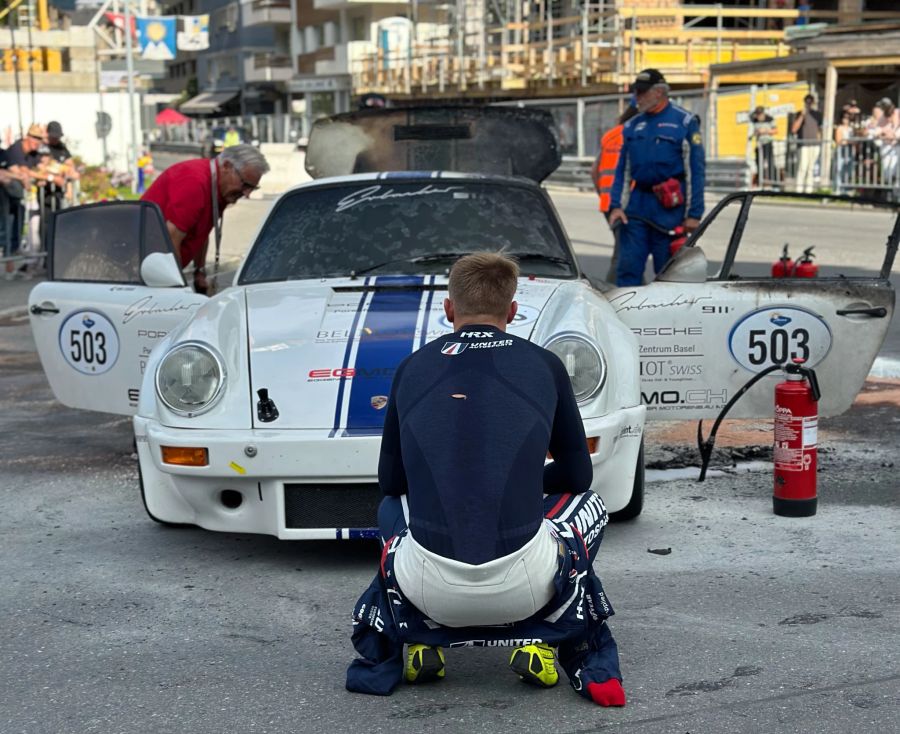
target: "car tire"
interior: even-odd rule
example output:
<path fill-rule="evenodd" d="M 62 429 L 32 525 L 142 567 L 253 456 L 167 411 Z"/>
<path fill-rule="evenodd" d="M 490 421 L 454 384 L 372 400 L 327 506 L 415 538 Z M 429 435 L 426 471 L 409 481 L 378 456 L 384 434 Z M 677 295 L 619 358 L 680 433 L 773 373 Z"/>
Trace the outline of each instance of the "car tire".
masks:
<path fill-rule="evenodd" d="M 628 503 L 623 509 L 616 512 L 610 513 L 610 522 L 622 522 L 632 520 L 640 515 L 643 509 L 645 477 L 644 456 L 644 444 L 642 440 L 638 455 L 635 476 L 631 498 Z"/>
<path fill-rule="evenodd" d="M 142 503 L 146 513 L 151 520 L 163 526 L 171 528 L 183 528 L 194 527 L 194 525 L 183 523 L 174 523 L 162 520 L 151 513 L 147 504 L 143 479 L 140 463 L 138 463 L 139 481 Z"/>

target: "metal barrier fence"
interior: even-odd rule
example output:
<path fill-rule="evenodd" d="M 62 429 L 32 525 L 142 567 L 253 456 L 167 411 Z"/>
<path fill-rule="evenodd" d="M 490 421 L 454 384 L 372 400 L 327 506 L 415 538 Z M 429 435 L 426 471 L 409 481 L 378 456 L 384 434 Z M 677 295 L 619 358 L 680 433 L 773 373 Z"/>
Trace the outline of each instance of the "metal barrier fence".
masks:
<path fill-rule="evenodd" d="M 888 142 L 862 138 L 850 138 L 839 144 L 822 141 L 807 143 L 793 139 L 782 141 L 775 140 L 755 147 L 752 161 L 755 167 L 754 187 L 800 192 L 809 192 L 825 189 L 837 194 L 874 196 L 900 201 L 900 142 Z M 830 176 L 823 176 L 822 166 L 830 159 Z"/>
<path fill-rule="evenodd" d="M 157 127 L 149 133 L 149 142 L 194 143 L 203 144 L 211 143 L 213 130 L 223 127 L 226 131 L 229 127 L 241 128 L 246 132 L 255 144 L 264 143 L 296 143 L 303 135 L 303 121 L 301 117 L 288 114 L 238 116 L 204 119 L 193 119 L 181 125 L 166 125 Z"/>
<path fill-rule="evenodd" d="M 19 269 L 26 266 L 30 274 L 42 268 L 47 254 L 43 237 L 49 217 L 56 211 L 75 205 L 79 200 L 78 181 L 70 181 L 66 187 L 61 189 L 51 182 L 44 186 L 38 186 L 27 192 L 16 208 L 14 204 L 6 221 L 0 220 L 0 226 L 7 226 L 7 248 L 5 252 L 0 252 L 0 262 L 5 263 L 6 277 L 10 277 Z"/>
<path fill-rule="evenodd" d="M 851 138 L 835 146 L 834 158 L 833 187 L 837 193 L 852 194 L 859 192 L 874 193 L 880 192 L 896 201 L 900 200 L 900 143 L 867 139 Z"/>

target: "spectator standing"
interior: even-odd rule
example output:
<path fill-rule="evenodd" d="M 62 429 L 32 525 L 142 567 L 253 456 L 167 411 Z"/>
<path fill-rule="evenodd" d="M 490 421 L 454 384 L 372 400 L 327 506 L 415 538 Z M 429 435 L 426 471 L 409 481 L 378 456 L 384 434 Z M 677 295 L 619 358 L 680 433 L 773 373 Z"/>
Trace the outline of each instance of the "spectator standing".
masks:
<path fill-rule="evenodd" d="M 153 182 L 141 199 L 156 203 L 162 211 L 181 268 L 194 264 L 194 287 L 197 292 L 208 293 L 208 288 L 205 267 L 210 234 L 215 226 L 217 241 L 221 235 L 221 216 L 225 208 L 258 189 L 261 177 L 270 169 L 264 157 L 255 146 L 240 144 L 227 148 L 214 159 L 199 159 L 184 161 L 169 167 Z"/>
<path fill-rule="evenodd" d="M 875 108 L 881 112 L 873 129 L 873 136 L 880 148 L 881 168 L 881 184 L 886 188 L 894 188 L 897 183 L 898 156 L 897 143 L 898 123 L 898 111 L 891 100 L 886 97 L 877 102 Z"/>
<path fill-rule="evenodd" d="M 6 167 L 5 149 L 0 148 L 0 253 L 5 257 L 9 257 L 13 254 L 12 245 L 12 206 L 13 194 L 21 192 L 22 184 Z M 7 278 L 11 279 L 14 274 L 14 267 L 11 263 L 7 263 Z"/>
<path fill-rule="evenodd" d="M 240 134 L 234 125 L 230 125 L 224 136 L 222 147 L 225 148 L 240 144 L 241 140 Z"/>
<path fill-rule="evenodd" d="M 41 157 L 39 151 L 44 142 L 44 130 L 40 125 L 32 124 L 25 135 L 4 151 L 4 165 L 10 176 L 18 182 L 18 186 L 6 186 L 10 211 L 8 257 L 15 254 L 20 250 L 25 213 L 25 197 L 36 177 Z M 12 277 L 18 269 L 12 262 L 7 262 L 5 267 L 8 278 Z"/>
<path fill-rule="evenodd" d="M 756 158 L 758 182 L 760 186 L 773 186 L 776 182 L 776 174 L 774 162 L 773 143 L 776 130 L 774 119 L 768 114 L 763 106 L 757 106 L 751 117 L 752 134 L 756 141 Z"/>
<path fill-rule="evenodd" d="M 804 109 L 794 118 L 791 130 L 797 137 L 799 148 L 799 162 L 797 171 L 796 186 L 798 192 L 809 193 L 814 190 L 815 169 L 819 161 L 821 145 L 822 114 L 814 108 L 815 100 L 812 94 L 808 94 L 804 99 Z"/>
<path fill-rule="evenodd" d="M 619 118 L 616 125 L 606 132 L 602 137 L 600 143 L 600 152 L 595 163 L 595 188 L 599 196 L 599 209 L 609 223 L 610 201 L 610 195 L 623 142 L 623 135 L 624 123 L 639 113 L 634 100 Z M 608 273 L 606 277 L 607 282 L 611 283 L 615 282 L 621 238 L 620 239 L 621 227 L 611 228 L 614 239 L 614 248 Z"/>
<path fill-rule="evenodd" d="M 835 127 L 834 140 L 836 146 L 837 182 L 839 190 L 846 187 L 852 174 L 855 155 L 854 143 L 851 139 L 853 135 L 853 128 L 851 122 L 851 114 L 848 109 L 849 106 L 845 106 L 842 111 L 840 124 Z"/>
<path fill-rule="evenodd" d="M 51 160 L 60 166 L 62 174 L 65 178 L 67 183 L 66 190 L 60 193 L 71 201 L 74 197 L 70 195 L 70 182 L 80 180 L 80 175 L 75 165 L 72 154 L 62 139 L 64 135 L 61 123 L 52 120 L 47 126 L 47 136 L 48 142 L 47 146 Z"/>

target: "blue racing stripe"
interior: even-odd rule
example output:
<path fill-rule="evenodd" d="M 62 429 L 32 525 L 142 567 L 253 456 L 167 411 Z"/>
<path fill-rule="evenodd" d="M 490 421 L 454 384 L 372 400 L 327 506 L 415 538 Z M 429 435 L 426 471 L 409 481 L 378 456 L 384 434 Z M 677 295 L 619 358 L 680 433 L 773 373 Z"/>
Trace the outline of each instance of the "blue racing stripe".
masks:
<path fill-rule="evenodd" d="M 349 531 L 349 540 L 368 539 L 380 539 L 380 534 L 378 528 L 371 528 L 355 529 L 351 528 Z"/>
<path fill-rule="evenodd" d="M 423 322 L 422 322 L 420 338 L 417 348 L 422 348 L 425 344 L 427 340 L 429 318 L 434 294 L 434 289 L 433 287 L 436 280 L 436 276 L 431 276 L 429 283 L 432 287 L 428 292 L 424 308 Z"/>
<path fill-rule="evenodd" d="M 370 278 L 366 277 L 364 281 L 359 303 L 349 331 L 349 336 L 345 351 L 342 367 L 344 371 L 340 374 L 345 374 L 349 361 L 355 339 L 356 332 L 363 306 L 365 302 Z M 329 434 L 329 438 L 334 437 L 340 425 L 340 422 L 346 378 L 342 376 L 339 382 L 333 428 Z"/>
<path fill-rule="evenodd" d="M 386 404 L 394 374 L 399 363 L 414 350 L 415 332 L 422 296 L 423 276 L 383 276 L 375 279 L 375 286 L 396 286 L 376 291 L 370 302 L 361 335 L 354 365 L 345 435 L 350 436 L 380 435 L 382 431 Z"/>

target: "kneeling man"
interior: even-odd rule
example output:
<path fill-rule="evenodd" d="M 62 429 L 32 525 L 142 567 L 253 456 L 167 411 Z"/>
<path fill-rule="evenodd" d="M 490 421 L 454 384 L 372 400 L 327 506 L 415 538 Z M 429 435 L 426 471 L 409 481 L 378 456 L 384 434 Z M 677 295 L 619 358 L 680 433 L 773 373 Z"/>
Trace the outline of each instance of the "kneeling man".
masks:
<path fill-rule="evenodd" d="M 506 627 L 534 618 L 543 628 L 555 621 L 552 602 L 577 574 L 563 559 L 582 554 L 582 576 L 588 575 L 608 517 L 599 497 L 589 490 L 593 474 L 582 422 L 565 367 L 555 354 L 505 331 L 516 315 L 517 263 L 497 253 L 478 253 L 461 258 L 452 268 L 444 310 L 456 333 L 430 343 L 406 359 L 396 372 L 387 410 L 379 466 L 379 485 L 386 496 L 379 509 L 379 527 L 396 586 L 409 603 L 442 628 Z M 601 705 L 625 705 L 615 644 L 606 628 L 599 644 L 610 663 L 596 676 L 572 687 Z M 547 688 L 558 682 L 553 647 L 541 641 L 514 649 L 509 666 L 526 681 Z M 404 675 L 410 683 L 444 677 L 442 647 L 409 639 Z M 581 672 L 588 645 L 585 639 L 566 642 L 575 677 Z M 560 663 L 568 670 L 560 645 Z"/>

